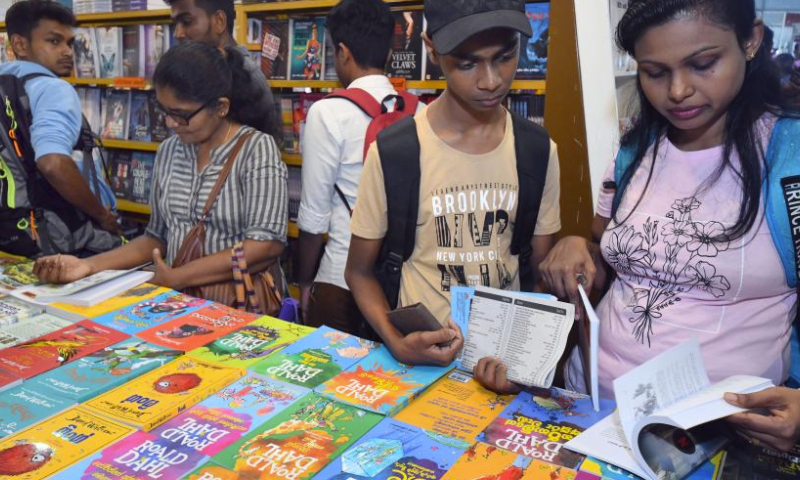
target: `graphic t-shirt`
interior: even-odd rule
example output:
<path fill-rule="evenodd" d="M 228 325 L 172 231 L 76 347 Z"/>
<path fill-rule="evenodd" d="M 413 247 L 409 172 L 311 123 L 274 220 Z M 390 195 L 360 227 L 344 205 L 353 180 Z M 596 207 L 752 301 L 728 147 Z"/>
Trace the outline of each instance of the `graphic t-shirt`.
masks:
<path fill-rule="evenodd" d="M 415 115 L 420 146 L 421 182 L 415 249 L 402 269 L 399 306 L 422 302 L 441 322 L 450 317 L 449 292 L 453 285 L 479 285 L 515 290 L 519 288 L 517 257 L 509 253 L 516 216 L 519 193 L 513 132 L 510 113 L 506 115 L 505 135 L 500 144 L 491 152 L 475 155 L 464 153 L 448 145 L 435 134 L 428 121 L 426 108 Z M 352 234 L 367 239 L 382 239 L 387 229 L 387 213 L 383 174 L 377 148 L 373 145 L 364 164 L 351 226 Z M 559 181 L 559 167 L 555 143 L 551 142 L 550 154 L 542 201 L 535 231 L 536 236 L 554 234 L 560 230 Z"/>
<path fill-rule="evenodd" d="M 723 155 L 723 146 L 700 151 L 685 152 L 663 139 L 649 186 L 639 205 L 630 213 L 644 188 L 652 161 L 651 152 L 634 176 L 621 203 L 617 219 L 626 219 L 619 227 L 612 221 L 601 240 L 601 248 L 605 261 L 617 272 L 617 278 L 596 309 L 600 318 L 599 381 L 602 395 L 613 399 L 613 380 L 664 351 L 693 337 L 699 340 L 706 368 L 712 381 L 718 381 L 735 374 L 747 374 L 767 377 L 778 385 L 785 379 L 789 363 L 788 343 L 796 292 L 789 287 L 763 211 L 763 202 L 754 227 L 744 237 L 731 241 L 717 242 L 711 241 L 736 222 L 742 200 L 742 190 L 733 172 L 728 168 L 714 184 L 703 191 L 703 182 L 713 174 Z M 599 195 L 597 214 L 610 218 L 613 191 L 603 190 Z M 574 355 L 568 373 L 569 387 L 581 389 L 580 363 Z M 613 162 L 605 174 L 604 181 L 614 180 Z M 736 156 L 732 165 L 739 165 Z"/>

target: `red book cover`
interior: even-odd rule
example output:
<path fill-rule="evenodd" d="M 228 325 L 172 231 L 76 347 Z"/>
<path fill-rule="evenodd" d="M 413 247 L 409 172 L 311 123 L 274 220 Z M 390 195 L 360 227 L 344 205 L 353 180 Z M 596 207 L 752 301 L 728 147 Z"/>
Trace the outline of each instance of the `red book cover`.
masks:
<path fill-rule="evenodd" d="M 212 304 L 169 321 L 152 327 L 138 334 L 138 337 L 149 342 L 169 348 L 187 351 L 203 346 L 229 333 L 258 319 L 259 315 L 248 313 L 219 304 Z"/>
<path fill-rule="evenodd" d="M 0 368 L 20 378 L 27 379 L 88 355 L 109 346 L 129 338 L 129 335 L 122 333 L 89 320 L 83 320 L 77 323 L 63 328 L 18 345 L 0 350 Z"/>
<path fill-rule="evenodd" d="M 21 383 L 21 379 L 15 376 L 0 370 L 0 392 L 15 386 Z"/>

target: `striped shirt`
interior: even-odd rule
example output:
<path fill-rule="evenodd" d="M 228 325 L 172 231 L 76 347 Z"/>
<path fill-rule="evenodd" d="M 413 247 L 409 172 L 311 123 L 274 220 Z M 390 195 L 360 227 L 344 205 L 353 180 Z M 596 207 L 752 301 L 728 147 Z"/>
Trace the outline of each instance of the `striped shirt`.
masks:
<path fill-rule="evenodd" d="M 197 149 L 195 145 L 182 143 L 177 135 L 170 137 L 159 146 L 155 161 L 150 202 L 152 212 L 146 234 L 167 244 L 166 263 L 171 264 L 188 233 L 199 220 L 206 201 L 231 151 L 241 135 L 251 131 L 255 134 L 244 144 L 226 181 L 206 220 L 205 254 L 209 255 L 232 247 L 244 239 L 285 242 L 288 216 L 287 169 L 281 159 L 277 144 L 270 136 L 245 125 L 227 142 L 211 151 L 209 164 L 199 174 L 196 167 Z"/>

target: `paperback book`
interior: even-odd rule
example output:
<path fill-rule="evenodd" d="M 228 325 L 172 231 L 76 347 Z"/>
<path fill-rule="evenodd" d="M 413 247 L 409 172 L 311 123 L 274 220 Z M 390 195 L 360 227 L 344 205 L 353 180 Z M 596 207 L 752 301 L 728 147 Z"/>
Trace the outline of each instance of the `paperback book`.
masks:
<path fill-rule="evenodd" d="M 394 480 L 399 478 L 437 480 L 443 476 L 469 447 L 471 443 L 454 440 L 445 436 L 434 434 L 395 419 L 385 418 L 371 430 L 315 476 L 315 480 Z"/>
<path fill-rule="evenodd" d="M 0 368 L 20 378 L 27 379 L 74 361 L 128 338 L 128 335 L 100 325 L 90 320 L 83 320 L 77 323 L 63 328 L 18 345 L 0 350 Z"/>
<path fill-rule="evenodd" d="M 23 480 L 44 479 L 81 460 L 108 445 L 112 444 L 133 433 L 133 428 L 108 419 L 80 407 L 73 407 L 35 426 L 8 437 L 0 442 L 0 477 Z"/>
<path fill-rule="evenodd" d="M 443 480 L 512 480 L 574 480 L 578 477 L 576 471 L 565 467 L 552 464 L 513 453 L 481 442 L 477 442 L 465 452 L 450 470 L 444 475 Z"/>
<path fill-rule="evenodd" d="M 423 61 L 422 44 L 422 27 L 423 21 L 422 10 L 394 12 L 395 24 L 391 53 L 387 67 L 387 76 L 420 81 Z"/>
<path fill-rule="evenodd" d="M 531 37 L 524 37 L 520 47 L 519 61 L 515 79 L 542 79 L 546 77 L 547 67 L 549 36 L 549 28 L 550 2 L 539 2 L 537 3 L 529 3 L 525 4 L 526 14 L 533 32 Z"/>
<path fill-rule="evenodd" d="M 282 349 L 313 331 L 312 327 L 291 323 L 268 316 L 264 316 L 244 326 L 205 345 L 188 352 L 192 356 L 221 364 L 245 368 L 249 368 L 259 362 Z"/>
<path fill-rule="evenodd" d="M 22 383 L 22 379 L 1 370 L 0 371 L 0 392 L 2 392 L 18 385 Z"/>
<path fill-rule="evenodd" d="M 47 305 L 46 311 L 54 315 L 74 321 L 78 321 L 85 318 L 94 319 L 113 311 L 122 309 L 130 305 L 144 302 L 158 295 L 172 291 L 166 288 L 147 283 L 143 283 L 95 305 L 88 307 L 84 307 L 60 303 L 52 303 Z"/>
<path fill-rule="evenodd" d="M 385 346 L 380 346 L 354 365 L 316 388 L 317 392 L 335 400 L 374 412 L 391 416 L 407 405 L 420 392 L 449 371 L 452 367 L 411 366 L 400 363 L 396 360 Z"/>
<path fill-rule="evenodd" d="M 75 70 L 75 76 L 78 78 L 87 78 L 91 79 L 100 77 L 100 67 L 98 47 L 94 28 L 76 28 L 73 46 Z"/>
<path fill-rule="evenodd" d="M 163 111 L 161 111 L 158 107 L 156 95 L 151 93 L 149 96 L 150 114 L 151 141 L 156 142 L 161 142 L 165 140 L 174 133 L 173 131 L 166 126 L 166 117 Z"/>
<path fill-rule="evenodd" d="M 67 303 L 82 306 L 92 306 L 147 281 L 153 276 L 152 272 L 141 271 L 137 268 L 127 270 L 105 270 L 67 284 L 46 284 L 26 287 L 15 290 L 10 294 L 26 301 L 43 305 L 56 302 Z"/>
<path fill-rule="evenodd" d="M 123 76 L 128 77 L 143 77 L 145 69 L 145 25 L 127 25 L 122 27 L 123 55 L 123 62 L 122 66 Z"/>
<path fill-rule="evenodd" d="M 41 282 L 37 276 L 32 273 L 34 262 L 23 258 L 6 255 L 0 255 L 0 293 L 6 294 L 20 288 L 40 284 Z"/>
<path fill-rule="evenodd" d="M 563 448 L 564 444 L 613 412 L 615 406 L 612 401 L 602 400 L 600 412 L 595 412 L 590 397 L 555 388 L 547 389 L 534 388 L 529 391 L 523 391 L 495 418 L 477 439 L 485 443 L 526 456 L 577 470 L 585 456 Z"/>
<path fill-rule="evenodd" d="M 246 477 L 236 472 L 212 463 L 207 463 L 196 469 L 188 475 L 183 478 L 183 480 L 250 480 L 250 477 Z"/>
<path fill-rule="evenodd" d="M 332 81 L 338 81 L 338 75 L 335 69 L 335 46 L 332 38 L 330 35 L 326 35 L 324 46 L 324 65 L 322 77 L 323 80 Z"/>
<path fill-rule="evenodd" d="M 149 99 L 150 93 L 146 91 L 133 91 L 131 95 L 131 109 L 130 124 L 129 139 L 133 141 L 146 142 L 150 142 L 152 138 L 151 131 L 150 122 Z"/>
<path fill-rule="evenodd" d="M 168 26 L 164 24 L 146 24 L 144 29 L 145 35 L 145 72 L 144 76 L 148 78 L 152 78 L 156 67 L 159 61 L 169 48 L 169 33 Z"/>
<path fill-rule="evenodd" d="M 239 378 L 244 374 L 244 370 L 213 364 L 189 357 L 182 357 L 164 365 L 85 403 L 86 407 L 121 422 L 129 424 L 146 431 L 151 430 Z"/>
<path fill-rule="evenodd" d="M 23 319 L 14 324 L 4 326 L 0 331 L 0 350 L 17 345 L 42 336 L 71 325 L 74 322 L 45 313 L 36 316 Z"/>
<path fill-rule="evenodd" d="M 729 461 L 727 450 L 722 450 L 682 480 L 740 480 L 772 480 L 772 477 L 762 478 L 748 476 L 742 477 L 728 477 L 724 474 L 733 470 L 727 467 L 736 463 L 735 459 Z M 642 480 L 641 478 L 618 467 L 590 456 L 585 459 L 581 465 L 577 480 Z"/>
<path fill-rule="evenodd" d="M 43 393 L 26 385 L 18 385 L 0 393 L 0 438 L 12 435 L 73 406 L 76 402 L 67 398 L 61 398 L 53 395 L 48 392 Z"/>
<path fill-rule="evenodd" d="M 174 291 L 170 290 L 145 300 L 137 302 L 95 318 L 95 322 L 132 335 L 164 323 L 170 320 L 195 311 L 209 304 L 207 301 Z"/>
<path fill-rule="evenodd" d="M 81 96 L 82 110 L 90 126 L 91 131 L 99 135 L 102 130 L 102 111 L 101 104 L 102 90 L 99 88 L 82 88 L 83 95 Z"/>
<path fill-rule="evenodd" d="M 150 204 L 150 197 L 155 156 L 153 153 L 135 151 L 132 155 L 131 166 L 131 175 L 132 179 L 130 200 L 137 203 Z"/>
<path fill-rule="evenodd" d="M 322 326 L 299 340 L 294 342 L 283 350 L 253 365 L 250 369 L 271 378 L 311 389 L 327 381 L 366 356 L 379 345 L 374 342 L 362 339 L 326 326 Z"/>
<path fill-rule="evenodd" d="M 293 20 L 290 76 L 290 80 L 320 80 L 323 67 L 323 47 L 325 32 L 325 19 L 321 17 L 310 19 L 297 19 Z"/>
<path fill-rule="evenodd" d="M 514 397 L 510 395 L 500 395 L 483 388 L 471 375 L 458 371 L 454 371 L 436 382 L 409 405 L 398 413 L 394 418 L 430 431 L 456 439 L 471 442 L 498 416 Z"/>
<path fill-rule="evenodd" d="M 129 150 L 124 150 L 114 149 L 109 154 L 109 165 L 111 172 L 110 185 L 115 194 L 116 198 L 129 200 L 131 196 L 132 186 L 133 180 L 131 172 L 131 164 L 133 151 Z"/>
<path fill-rule="evenodd" d="M 44 307 L 26 302 L 22 300 L 9 296 L 0 296 L 0 326 L 10 325 L 18 322 L 23 319 L 38 315 L 44 312 Z"/>
<path fill-rule="evenodd" d="M 167 363 L 182 355 L 182 352 L 166 349 L 134 338 L 130 338 L 114 345 L 110 346 L 38 376 L 26 382 L 26 386 L 43 393 L 74 401 L 76 403 L 82 403 L 143 374 Z"/>
<path fill-rule="evenodd" d="M 202 346 L 258 319 L 258 315 L 241 311 L 217 303 L 210 303 L 199 309 L 150 328 L 139 333 L 139 337 L 149 342 L 184 351 L 189 351 Z"/>
<path fill-rule="evenodd" d="M 326 465 L 342 453 L 355 441 L 377 424 L 382 418 L 378 415 L 336 402 L 312 393 L 307 395 L 212 458 L 212 462 L 251 478 L 265 480 L 281 479 L 304 480 L 310 479 Z"/>
<path fill-rule="evenodd" d="M 98 46 L 100 65 L 100 78 L 114 78 L 122 75 L 123 55 L 123 47 L 122 28 L 113 26 L 104 26 L 95 28 Z"/>
<path fill-rule="evenodd" d="M 105 139 L 125 140 L 127 139 L 130 114 L 130 91 L 126 91 L 109 89 L 105 91 L 105 95 L 103 99 L 103 115 L 101 136 Z"/>

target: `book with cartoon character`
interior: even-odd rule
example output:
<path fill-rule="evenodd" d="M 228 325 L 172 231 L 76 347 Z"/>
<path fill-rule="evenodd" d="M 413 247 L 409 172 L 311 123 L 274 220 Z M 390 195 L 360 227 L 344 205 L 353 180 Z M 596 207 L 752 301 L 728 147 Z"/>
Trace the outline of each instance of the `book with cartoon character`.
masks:
<path fill-rule="evenodd" d="M 290 58 L 290 80 L 321 80 L 324 53 L 323 48 L 325 33 L 325 17 L 320 17 L 308 19 L 295 19 L 292 23 Z"/>
<path fill-rule="evenodd" d="M 0 477 L 18 480 L 35 480 L 47 478 L 91 454 L 131 434 L 135 429 L 104 417 L 80 407 L 73 407 L 35 426 L 8 437 L 0 441 Z"/>
<path fill-rule="evenodd" d="M 73 324 L 74 322 L 45 313 L 36 316 L 23 319 L 16 323 L 3 326 L 0 332 L 0 349 L 11 347 L 50 333 Z"/>
<path fill-rule="evenodd" d="M 394 418 L 430 431 L 464 441 L 472 442 L 479 433 L 494 420 L 513 399 L 513 395 L 500 395 L 483 388 L 472 376 L 460 371 L 453 371 L 436 382 L 409 405 L 398 413 Z"/>
<path fill-rule="evenodd" d="M 181 356 L 182 352 L 150 344 L 135 338 L 130 338 L 121 342 L 104 348 L 73 362 L 33 378 L 26 383 L 27 387 L 47 395 L 52 395 L 82 403 Z"/>
<path fill-rule="evenodd" d="M 156 427 L 239 378 L 246 372 L 242 369 L 223 366 L 184 356 L 84 403 L 87 407 L 117 420 L 147 431 Z"/>
<path fill-rule="evenodd" d="M 205 345 L 258 319 L 260 315 L 244 312 L 218 303 L 211 303 L 199 309 L 150 328 L 138 334 L 139 337 L 152 343 L 184 351 L 189 351 Z"/>
<path fill-rule="evenodd" d="M 20 344 L 0 350 L 0 368 L 20 378 L 27 379 L 35 376 L 86 356 L 129 337 L 125 334 L 96 323 L 90 320 L 82 321 Z"/>
<path fill-rule="evenodd" d="M 132 335 L 175 318 L 199 309 L 209 304 L 207 301 L 174 291 L 170 290 L 150 298 L 133 303 L 125 307 L 110 312 L 94 319 L 98 323 Z"/>
<path fill-rule="evenodd" d="M 190 351 L 188 355 L 226 365 L 248 368 L 310 333 L 315 330 L 311 327 L 291 323 L 272 317 L 264 316 L 244 326 L 205 345 Z"/>
<path fill-rule="evenodd" d="M 330 380 L 318 386 L 315 391 L 330 398 L 371 411 L 391 416 L 407 405 L 416 395 L 442 376 L 451 370 L 451 367 L 413 366 L 402 364 L 396 360 L 385 346 L 380 346 L 357 363 Z"/>
<path fill-rule="evenodd" d="M 72 400 L 58 397 L 51 394 L 44 394 L 29 388 L 27 384 L 23 384 L 14 387 L 0 393 L 0 438 L 11 435 L 54 415 L 63 411 L 77 403 Z"/>
<path fill-rule="evenodd" d="M 578 474 L 576 470 L 534 459 L 495 447 L 481 442 L 477 442 L 467 450 L 449 471 L 441 479 L 446 480 L 576 480 Z"/>
<path fill-rule="evenodd" d="M 532 387 L 531 391 L 522 391 L 477 438 L 481 441 L 522 455 L 571 468 L 578 468 L 585 457 L 564 448 L 565 443 L 610 414 L 614 409 L 615 405 L 613 401 L 601 399 L 600 412 L 595 412 L 590 397 L 556 388 L 545 389 Z"/>
<path fill-rule="evenodd" d="M 310 393 L 212 458 L 213 463 L 235 471 L 244 476 L 256 479 L 282 479 L 305 480 L 310 479 L 328 463 L 345 451 L 349 446 L 373 427 L 381 420 L 381 416 L 330 400 L 314 393 Z"/>
<path fill-rule="evenodd" d="M 172 291 L 167 288 L 147 283 L 143 283 L 95 305 L 86 307 L 61 303 L 52 303 L 44 307 L 48 313 L 74 321 L 79 321 L 84 318 L 95 319 L 115 310 L 119 310 L 131 305 L 145 301 L 158 295 Z M 115 329 L 112 325 L 108 325 Z"/>
<path fill-rule="evenodd" d="M 250 367 L 252 371 L 263 374 L 271 378 L 309 388 L 313 388 L 329 380 L 364 357 L 377 347 L 377 343 L 359 338 L 323 325 L 315 331 L 296 341 L 280 352 L 269 357 Z"/>
<path fill-rule="evenodd" d="M 315 476 L 315 480 L 386 480 L 403 478 L 439 480 L 471 445 L 471 443 L 452 439 L 442 435 L 434 434 L 395 419 L 386 418 L 382 421 Z"/>

